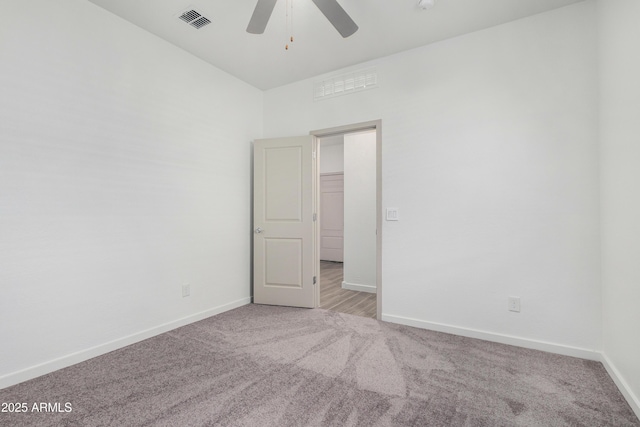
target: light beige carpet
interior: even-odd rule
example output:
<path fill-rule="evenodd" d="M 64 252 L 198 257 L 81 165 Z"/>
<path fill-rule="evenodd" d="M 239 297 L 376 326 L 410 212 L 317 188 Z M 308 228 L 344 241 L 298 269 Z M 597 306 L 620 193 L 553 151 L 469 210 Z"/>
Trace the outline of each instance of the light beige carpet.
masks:
<path fill-rule="evenodd" d="M 60 413 L 0 413 L 0 426 L 489 426 L 640 426 L 636 418 L 600 363 L 380 322 L 375 320 L 327 311 L 249 305 L 202 321 L 1 391 L 0 402 L 58 402 L 62 408 L 69 402 L 73 411 Z"/>

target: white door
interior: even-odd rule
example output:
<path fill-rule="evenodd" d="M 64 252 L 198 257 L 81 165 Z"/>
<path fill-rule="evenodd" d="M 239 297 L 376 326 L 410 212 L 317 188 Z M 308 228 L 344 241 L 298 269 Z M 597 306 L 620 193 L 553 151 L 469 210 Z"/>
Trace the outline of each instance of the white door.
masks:
<path fill-rule="evenodd" d="M 320 174 L 320 260 L 343 262 L 344 256 L 344 191 L 344 173 Z"/>
<path fill-rule="evenodd" d="M 314 154 L 315 138 L 311 136 L 256 140 L 254 146 L 254 302 L 258 304 L 280 305 L 312 308 L 316 306 L 316 296 L 314 278 L 316 254 L 314 240 L 314 181 L 315 167 Z"/>

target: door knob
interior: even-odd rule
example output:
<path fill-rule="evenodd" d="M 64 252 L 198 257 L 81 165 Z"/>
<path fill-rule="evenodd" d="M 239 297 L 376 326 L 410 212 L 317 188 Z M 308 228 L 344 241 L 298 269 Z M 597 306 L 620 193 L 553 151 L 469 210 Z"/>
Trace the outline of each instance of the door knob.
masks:
<path fill-rule="evenodd" d="M 258 226 L 255 230 L 255 233 L 259 234 L 262 233 L 263 229 L 259 227 Z"/>

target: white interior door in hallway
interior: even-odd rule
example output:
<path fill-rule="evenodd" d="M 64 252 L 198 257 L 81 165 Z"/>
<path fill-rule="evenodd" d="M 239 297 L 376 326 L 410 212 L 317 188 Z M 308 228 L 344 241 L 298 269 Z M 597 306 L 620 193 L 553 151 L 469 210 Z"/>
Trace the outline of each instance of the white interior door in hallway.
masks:
<path fill-rule="evenodd" d="M 329 173 L 320 175 L 320 260 L 329 261 L 343 262 L 344 258 L 344 173 Z"/>

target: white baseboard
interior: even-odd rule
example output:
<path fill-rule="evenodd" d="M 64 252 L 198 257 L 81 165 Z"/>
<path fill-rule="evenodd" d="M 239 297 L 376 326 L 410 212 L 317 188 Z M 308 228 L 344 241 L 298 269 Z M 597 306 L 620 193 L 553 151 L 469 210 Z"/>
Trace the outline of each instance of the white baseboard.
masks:
<path fill-rule="evenodd" d="M 601 353 L 601 362 L 613 380 L 616 385 L 623 395 L 631 408 L 640 420 L 640 398 L 636 395 L 612 362 L 604 353 Z"/>
<path fill-rule="evenodd" d="M 601 354 L 599 351 L 536 340 L 529 339 L 508 335 L 466 328 L 426 321 L 398 316 L 394 315 L 382 314 L 381 320 L 394 323 L 425 329 L 478 339 L 542 351 L 597 361 L 601 361 Z"/>
<path fill-rule="evenodd" d="M 102 344 L 55 359 L 12 373 L 0 377 L 0 389 L 8 387 L 49 373 L 84 361 L 130 345 L 152 337 L 186 325 L 251 303 L 251 298 L 247 297 L 242 299 L 207 310 L 139 332 Z"/>
<path fill-rule="evenodd" d="M 342 288 L 344 289 L 362 292 L 375 293 L 376 293 L 376 286 L 358 284 L 350 283 L 343 281 L 342 284 Z"/>
<path fill-rule="evenodd" d="M 532 349 L 601 362 L 635 414 L 640 420 L 640 400 L 610 359 L 603 353 L 599 351 L 528 339 L 507 335 L 454 326 L 393 315 L 382 314 L 381 320 L 404 325 L 478 339 Z"/>

